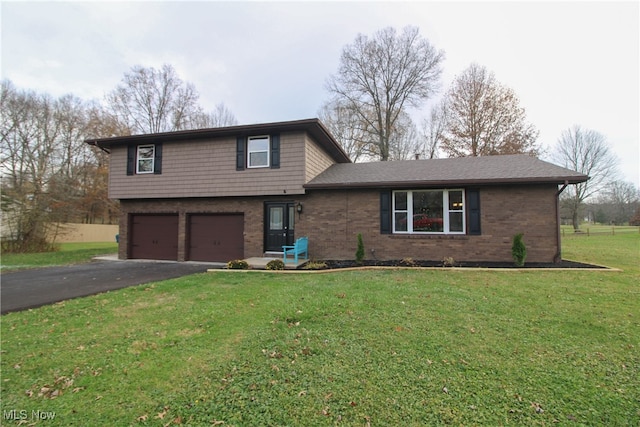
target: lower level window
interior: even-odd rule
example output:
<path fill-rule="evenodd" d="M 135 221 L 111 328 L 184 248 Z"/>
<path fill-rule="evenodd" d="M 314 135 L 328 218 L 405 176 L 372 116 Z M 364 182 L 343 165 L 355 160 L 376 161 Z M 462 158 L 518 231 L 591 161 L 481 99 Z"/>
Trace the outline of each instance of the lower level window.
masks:
<path fill-rule="evenodd" d="M 429 190 L 395 191 L 393 195 L 393 229 L 395 233 L 442 233 L 465 234 L 464 195 L 464 190 L 460 189 L 453 190 Z"/>

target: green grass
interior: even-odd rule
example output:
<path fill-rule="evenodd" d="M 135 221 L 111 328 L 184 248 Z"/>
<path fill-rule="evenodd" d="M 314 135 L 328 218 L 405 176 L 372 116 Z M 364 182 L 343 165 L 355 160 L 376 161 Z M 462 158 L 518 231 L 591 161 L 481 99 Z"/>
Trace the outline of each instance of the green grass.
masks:
<path fill-rule="evenodd" d="M 565 257 L 622 268 L 624 272 L 550 271 L 545 272 L 376 270 L 319 274 L 288 274 L 249 272 L 221 272 L 196 275 L 70 301 L 1 317 L 3 426 L 12 424 L 6 414 L 26 414 L 28 423 L 37 422 L 32 411 L 53 412 L 56 418 L 38 423 L 49 426 L 88 425 L 248 425 L 490 425 L 639 425 L 640 415 L 640 234 L 565 239 Z"/>
<path fill-rule="evenodd" d="M 59 250 L 53 252 L 31 253 L 22 253 L 18 254 L 10 253 L 3 253 L 1 259 L 1 265 L 2 271 L 10 271 L 22 269 L 71 264 L 85 262 L 89 262 L 94 256 L 112 253 L 116 253 L 118 249 L 116 243 L 63 243 L 59 245 Z"/>

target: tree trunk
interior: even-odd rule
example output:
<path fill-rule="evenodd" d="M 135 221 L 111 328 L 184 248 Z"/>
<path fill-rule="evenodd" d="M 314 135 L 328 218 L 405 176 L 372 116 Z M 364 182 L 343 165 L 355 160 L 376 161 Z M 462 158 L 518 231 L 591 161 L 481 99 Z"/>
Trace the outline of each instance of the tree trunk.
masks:
<path fill-rule="evenodd" d="M 579 230 L 579 225 L 578 210 L 576 206 L 575 205 L 573 210 L 572 217 L 572 222 L 574 230 L 574 232 Z"/>

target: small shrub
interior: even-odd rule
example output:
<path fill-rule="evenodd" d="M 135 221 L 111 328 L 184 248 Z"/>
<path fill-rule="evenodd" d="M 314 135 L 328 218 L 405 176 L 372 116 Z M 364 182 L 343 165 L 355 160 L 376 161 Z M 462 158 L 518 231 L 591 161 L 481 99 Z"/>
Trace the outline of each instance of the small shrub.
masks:
<path fill-rule="evenodd" d="M 524 266 L 527 253 L 525 245 L 523 241 L 523 233 L 518 233 L 513 237 L 512 252 L 512 256 L 515 262 L 516 266 L 520 267 Z"/>
<path fill-rule="evenodd" d="M 308 270 L 321 270 L 326 269 L 328 268 L 327 264 L 323 261 L 309 261 L 301 267 L 301 269 Z"/>
<path fill-rule="evenodd" d="M 227 268 L 230 269 L 242 269 L 244 270 L 249 269 L 249 264 L 244 260 L 232 260 L 227 263 Z"/>
<path fill-rule="evenodd" d="M 266 264 L 266 269 L 269 270 L 284 270 L 285 266 L 283 260 L 277 259 L 273 259 Z"/>
<path fill-rule="evenodd" d="M 443 260 L 443 267 L 451 267 L 455 266 L 455 261 L 453 257 L 444 257 Z"/>
<path fill-rule="evenodd" d="M 1 249 L 2 253 L 37 253 L 54 252 L 58 251 L 59 247 L 49 242 L 45 239 L 32 239 L 28 240 L 22 239 L 24 240 L 3 240 L 1 243 Z"/>
<path fill-rule="evenodd" d="M 400 260 L 399 265 L 406 267 L 415 267 L 416 265 L 416 263 L 412 258 L 408 257 L 410 258 L 402 258 L 404 259 Z"/>
<path fill-rule="evenodd" d="M 357 241 L 358 241 L 356 254 L 355 255 L 356 263 L 361 264 L 363 263 L 365 255 L 365 251 L 364 246 L 362 235 L 360 232 L 357 236 Z"/>

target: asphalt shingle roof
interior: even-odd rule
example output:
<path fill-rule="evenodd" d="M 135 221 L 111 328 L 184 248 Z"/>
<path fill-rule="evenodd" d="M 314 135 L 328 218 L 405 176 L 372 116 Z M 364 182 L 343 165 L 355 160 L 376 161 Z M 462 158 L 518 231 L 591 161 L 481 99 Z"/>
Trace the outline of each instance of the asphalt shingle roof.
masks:
<path fill-rule="evenodd" d="M 482 184 L 551 183 L 562 184 L 566 182 L 573 184 L 586 181 L 588 176 L 527 155 L 504 155 L 500 156 L 471 157 L 440 159 L 335 164 L 304 185 L 308 189 L 337 188 L 363 188 L 370 187 L 385 188 L 407 186 L 442 186 Z"/>

